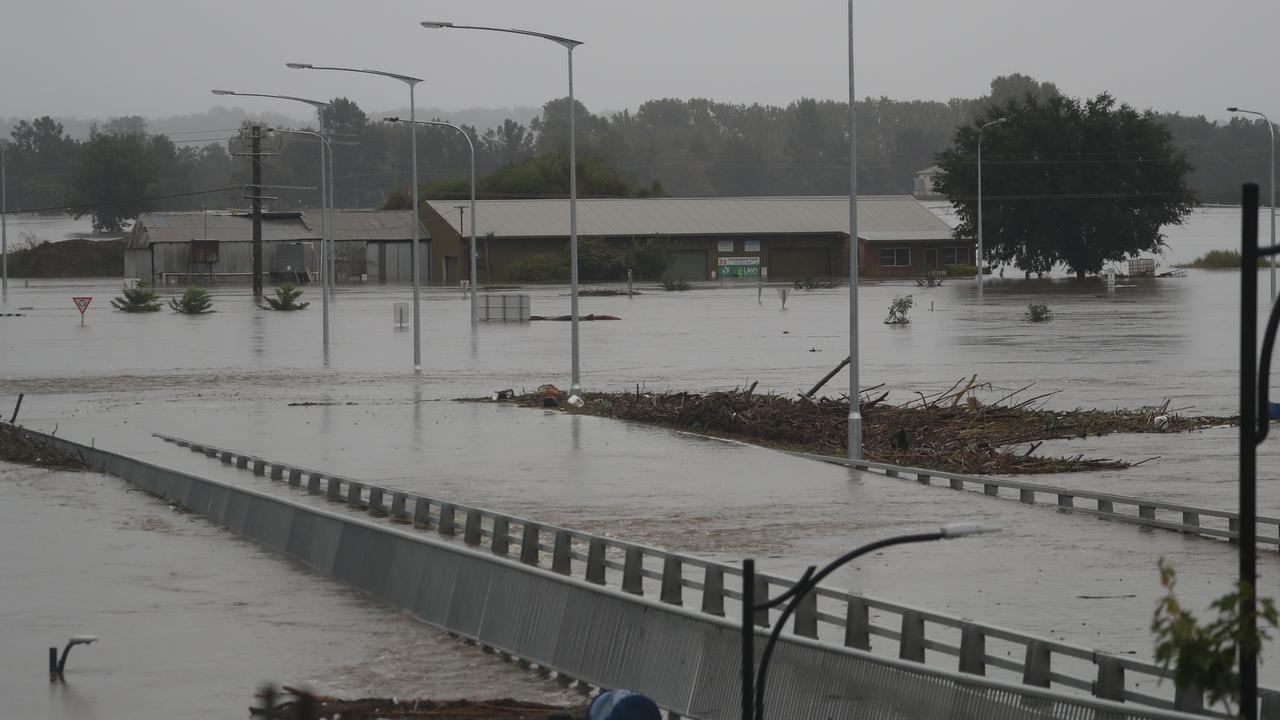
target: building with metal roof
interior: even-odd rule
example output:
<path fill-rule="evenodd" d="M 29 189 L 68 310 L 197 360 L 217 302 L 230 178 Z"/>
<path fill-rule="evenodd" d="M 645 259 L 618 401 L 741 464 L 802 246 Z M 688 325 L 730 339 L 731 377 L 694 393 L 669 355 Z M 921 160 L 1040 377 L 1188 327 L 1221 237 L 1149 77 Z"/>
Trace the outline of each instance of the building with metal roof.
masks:
<path fill-rule="evenodd" d="M 655 238 L 671 240 L 675 257 L 669 276 L 692 280 L 766 276 L 771 279 L 848 277 L 848 197 L 753 197 L 723 198 L 579 199 L 578 204 L 579 238 L 613 241 L 632 241 Z M 867 196 L 858 199 L 859 273 L 868 276 L 907 276 L 946 265 L 971 264 L 973 257 L 972 241 L 957 241 L 948 225 L 911 196 Z M 481 283 L 511 282 L 513 265 L 533 257 L 564 252 L 570 231 L 567 199 L 478 200 L 476 227 L 479 250 L 478 275 Z M 467 278 L 470 226 L 466 204 L 455 201 L 427 201 L 422 208 L 422 219 L 432 238 L 433 264 L 442 269 L 447 284 Z"/>
<path fill-rule="evenodd" d="M 141 214 L 126 239 L 125 258 L 125 277 L 148 278 L 155 284 L 249 280 L 252 274 L 252 215 L 245 212 L 157 212 Z M 411 251 L 412 227 L 408 211 L 336 210 L 334 216 L 335 271 L 339 282 L 381 281 L 406 282 L 411 278 Z M 264 271 L 276 280 L 309 281 L 315 274 L 324 222 L 319 211 L 263 212 L 262 227 Z M 428 257 L 426 234 L 422 229 L 422 278 L 428 278 Z"/>

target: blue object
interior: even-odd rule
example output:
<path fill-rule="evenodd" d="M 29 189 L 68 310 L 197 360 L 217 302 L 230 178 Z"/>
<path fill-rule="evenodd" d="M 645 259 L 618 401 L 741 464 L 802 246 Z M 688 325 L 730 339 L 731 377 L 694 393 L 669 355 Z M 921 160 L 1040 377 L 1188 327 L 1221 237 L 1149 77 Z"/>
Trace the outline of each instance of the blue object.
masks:
<path fill-rule="evenodd" d="M 1280 403 L 1273 402 L 1269 402 L 1269 412 L 1268 417 L 1272 420 L 1280 420 Z"/>
<path fill-rule="evenodd" d="M 627 690 L 611 690 L 601 694 L 591 703 L 586 720 L 661 720 L 660 710 L 653 701 L 644 695 Z"/>

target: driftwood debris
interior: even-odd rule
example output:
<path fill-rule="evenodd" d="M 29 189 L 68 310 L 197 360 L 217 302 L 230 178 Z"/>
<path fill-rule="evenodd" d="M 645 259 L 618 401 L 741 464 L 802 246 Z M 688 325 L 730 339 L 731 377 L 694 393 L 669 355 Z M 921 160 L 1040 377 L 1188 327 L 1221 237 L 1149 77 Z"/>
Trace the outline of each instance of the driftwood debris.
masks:
<path fill-rule="evenodd" d="M 62 452 L 48 446 L 24 432 L 17 426 L 0 422 L 0 460 L 50 469 L 65 470 L 81 470 L 85 467 L 79 458 Z"/>
<path fill-rule="evenodd" d="M 309 715 L 308 720 L 371 720 L 410 718 L 429 718 L 433 720 L 543 720 L 585 717 L 586 707 L 564 707 L 506 699 L 472 701 L 468 700 L 433 700 L 429 699 L 409 700 L 390 698 L 366 698 L 346 700 L 322 695 L 308 695 L 285 687 L 298 698 L 272 705 L 270 710 L 252 707 L 249 714 L 256 718 L 268 718 L 272 720 L 302 720 L 304 715 Z"/>
<path fill-rule="evenodd" d="M 990 404 L 979 402 L 976 392 L 991 393 L 991 385 L 971 375 L 941 393 L 916 393 L 917 397 L 899 405 L 886 404 L 887 391 L 872 399 L 866 393 L 882 386 L 862 390 L 860 406 L 864 425 L 863 455 L 870 460 L 906 466 L 976 474 L 1027 474 L 1127 468 L 1139 464 L 1116 459 L 1074 456 L 1054 457 L 1035 454 L 1044 441 L 1121 433 L 1180 432 L 1235 423 L 1235 418 L 1179 415 L 1167 399 L 1162 405 L 1137 409 L 1056 411 L 1043 408 L 1044 401 L 1056 393 L 1043 393 L 1020 399 L 1032 386 L 1009 392 Z M 584 406 L 571 412 L 613 417 L 791 450 L 842 456 L 847 452 L 848 397 L 818 398 L 756 393 L 754 383 L 749 388 L 705 393 L 645 393 L 638 385 L 632 393 L 586 393 Z M 541 408 L 541 394 L 518 395 L 509 401 Z"/>

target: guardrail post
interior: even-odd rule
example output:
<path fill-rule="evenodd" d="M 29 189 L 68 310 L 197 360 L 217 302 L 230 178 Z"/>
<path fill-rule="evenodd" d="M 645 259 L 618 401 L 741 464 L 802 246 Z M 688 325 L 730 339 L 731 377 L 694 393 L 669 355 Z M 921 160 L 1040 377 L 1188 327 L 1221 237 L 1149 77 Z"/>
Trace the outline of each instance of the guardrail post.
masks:
<path fill-rule="evenodd" d="M 1184 511 L 1182 514 L 1182 521 L 1184 526 L 1199 528 L 1200 524 L 1200 518 L 1199 513 Z M 1183 532 L 1195 532 L 1191 530 L 1186 530 Z"/>
<path fill-rule="evenodd" d="M 1139 505 L 1139 517 L 1142 519 L 1154 521 L 1156 518 L 1156 508 L 1152 506 Z"/>
<path fill-rule="evenodd" d="M 308 475 L 307 492 L 311 494 L 319 494 L 321 491 L 321 484 L 322 476 L 316 472 Z"/>
<path fill-rule="evenodd" d="M 402 493 L 393 493 L 392 497 L 390 513 L 394 521 L 403 522 L 408 522 L 410 519 L 407 510 L 407 496 Z"/>
<path fill-rule="evenodd" d="M 643 595 L 643 555 L 639 547 L 628 546 L 625 551 L 622 585 L 622 591 L 636 595 Z"/>
<path fill-rule="evenodd" d="M 204 453 L 204 447 L 200 445 L 196 444 L 191 444 L 187 446 L 189 450 L 194 453 Z"/>
<path fill-rule="evenodd" d="M 985 495 L 995 497 L 999 496 L 999 486 L 995 484 L 986 483 L 983 487 L 983 491 Z"/>
<path fill-rule="evenodd" d="M 850 597 L 847 604 L 844 646 L 866 651 L 871 650 L 870 637 L 869 609 L 865 601 L 859 597 Z"/>
<path fill-rule="evenodd" d="M 417 527 L 424 528 L 429 528 L 431 521 L 430 500 L 422 497 L 414 497 L 415 505 L 413 524 Z"/>
<path fill-rule="evenodd" d="M 368 512 L 376 514 L 385 514 L 384 499 L 384 489 L 377 487 L 370 487 L 368 501 Z"/>
<path fill-rule="evenodd" d="M 481 514 L 479 510 L 475 509 L 468 509 L 465 516 L 464 537 L 464 542 L 469 545 L 476 546 L 480 545 L 482 540 Z"/>
<path fill-rule="evenodd" d="M 887 477 L 898 477 L 899 475 L 898 471 L 894 469 L 885 469 L 884 472 Z"/>
<path fill-rule="evenodd" d="M 339 501 L 341 498 L 341 480 L 331 477 L 327 479 L 327 499 L 334 501 Z"/>
<path fill-rule="evenodd" d="M 226 464 L 231 464 L 234 459 L 234 455 L 229 451 L 222 451 L 219 456 L 221 463 Z"/>
<path fill-rule="evenodd" d="M 440 519 L 438 529 L 438 534 L 446 536 L 455 536 L 455 523 L 456 509 L 453 505 L 446 503 L 440 503 Z"/>
<path fill-rule="evenodd" d="M 1059 494 L 1057 498 L 1057 504 L 1059 508 L 1070 509 L 1074 507 L 1074 496 L 1067 494 Z"/>
<path fill-rule="evenodd" d="M 1097 508 L 1100 513 L 1114 514 L 1114 502 L 1110 500 L 1105 500 L 1101 499 L 1097 501 Z"/>
<path fill-rule="evenodd" d="M 1274 691 L 1262 691 L 1260 695 L 1261 705 L 1259 716 L 1259 720 L 1280 720 L 1280 692 Z"/>
<path fill-rule="evenodd" d="M 927 486 L 931 485 L 931 475 L 923 473 L 919 473 L 916 477 L 918 483 Z"/>
<path fill-rule="evenodd" d="M 521 562 L 528 565 L 537 566 L 539 563 L 540 526 L 535 523 L 526 522 L 523 527 L 522 531 L 521 552 L 520 558 Z"/>
<path fill-rule="evenodd" d="M 247 456 L 237 456 L 235 464 L 238 469 L 245 469 L 248 467 L 249 459 Z"/>
<path fill-rule="evenodd" d="M 1175 691 L 1174 710 L 1195 714 L 1200 712 L 1204 709 L 1203 692 L 1199 687 L 1193 686 L 1178 686 Z M 1265 707 L 1266 702 L 1264 693 L 1264 698 L 1263 702 Z M 1280 714 L 1274 717 L 1280 718 Z"/>
<path fill-rule="evenodd" d="M 961 627 L 961 636 L 959 658 L 959 671 L 963 673 L 985 676 L 986 657 L 985 648 L 985 635 L 980 627 L 965 622 Z"/>
<path fill-rule="evenodd" d="M 302 471 L 296 468 L 292 468 L 289 472 L 288 483 L 290 487 L 298 487 L 301 483 Z"/>
<path fill-rule="evenodd" d="M 925 659 L 924 634 L 924 621 L 922 616 L 914 611 L 903 611 L 900 638 L 900 659 L 924 663 Z"/>
<path fill-rule="evenodd" d="M 493 532 L 491 546 L 491 550 L 494 555 L 505 556 L 509 553 L 510 534 L 509 533 L 509 519 L 505 517 L 494 517 L 493 522 Z"/>
<path fill-rule="evenodd" d="M 756 573 L 753 585 L 756 603 L 759 604 L 771 599 L 768 594 L 769 584 L 767 579 Z M 768 609 L 761 609 L 754 612 L 754 622 L 757 626 L 766 627 L 770 626 Z"/>
<path fill-rule="evenodd" d="M 265 473 L 265 461 L 261 459 L 254 459 L 252 463 L 252 471 L 255 476 L 263 476 Z"/>
<path fill-rule="evenodd" d="M 1124 696 L 1124 669 L 1115 658 L 1099 655 L 1094 659 L 1097 666 L 1097 679 L 1094 684 L 1093 693 L 1095 697 L 1119 702 L 1123 702 Z"/>
<path fill-rule="evenodd" d="M 204 449 L 204 453 L 207 457 L 212 458 L 218 455 L 218 451 L 216 448 L 209 447 Z"/>
<path fill-rule="evenodd" d="M 364 487 L 358 483 L 353 482 L 349 482 L 347 492 L 347 503 L 352 506 L 361 506 L 362 489 Z"/>
<path fill-rule="evenodd" d="M 1042 640 L 1032 640 L 1027 643 L 1024 665 L 1023 684 L 1047 688 L 1050 684 L 1051 653 L 1048 647 Z"/>
<path fill-rule="evenodd" d="M 564 530 L 556 530 L 555 535 L 553 549 L 552 571 L 564 575 L 571 575 L 571 537 L 568 531 Z"/>
<path fill-rule="evenodd" d="M 799 600 L 794 615 L 793 631 L 797 635 L 814 639 L 818 638 L 817 596 L 815 592 L 809 592 Z"/>
<path fill-rule="evenodd" d="M 956 490 L 964 490 L 965 486 L 964 480 L 957 478 L 953 478 L 949 479 L 949 489 Z"/>
<path fill-rule="evenodd" d="M 277 480 L 282 480 L 284 477 L 284 467 L 273 463 L 271 466 L 270 479 Z"/>
<path fill-rule="evenodd" d="M 606 574 L 605 557 L 606 547 L 604 539 L 594 537 L 589 541 L 588 550 L 588 555 L 585 572 L 585 578 L 588 582 L 599 585 L 604 585 L 606 581 Z"/>
<path fill-rule="evenodd" d="M 1019 498 L 1020 502 L 1028 504 L 1035 504 L 1035 491 L 1033 490 L 1024 488 L 1019 490 Z"/>
<path fill-rule="evenodd" d="M 709 565 L 705 568 L 704 583 L 702 594 L 702 612 L 721 617 L 725 616 L 724 601 L 724 581 L 723 568 L 713 565 Z"/>
<path fill-rule="evenodd" d="M 1230 518 L 1228 521 L 1228 529 L 1235 537 L 1229 538 L 1229 544 L 1238 544 L 1239 540 L 1240 522 L 1238 518 Z"/>
<path fill-rule="evenodd" d="M 663 568 L 659 601 L 674 605 L 682 605 L 682 563 L 678 558 L 671 556 L 665 556 L 663 562 Z"/>

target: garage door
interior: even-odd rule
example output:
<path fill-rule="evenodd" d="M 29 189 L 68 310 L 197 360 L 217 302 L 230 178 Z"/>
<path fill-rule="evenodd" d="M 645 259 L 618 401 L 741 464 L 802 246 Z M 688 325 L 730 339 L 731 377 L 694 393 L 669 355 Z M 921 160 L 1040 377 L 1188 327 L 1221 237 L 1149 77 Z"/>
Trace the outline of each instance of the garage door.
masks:
<path fill-rule="evenodd" d="M 693 282 L 702 281 L 709 279 L 709 270 L 707 264 L 707 250 L 679 250 L 671 267 L 664 276 L 664 279 L 680 280 L 681 279 Z"/>
<path fill-rule="evenodd" d="M 768 279 L 788 280 L 806 278 L 823 278 L 831 276 L 830 254 L 828 248 L 772 248 L 768 254 Z"/>

